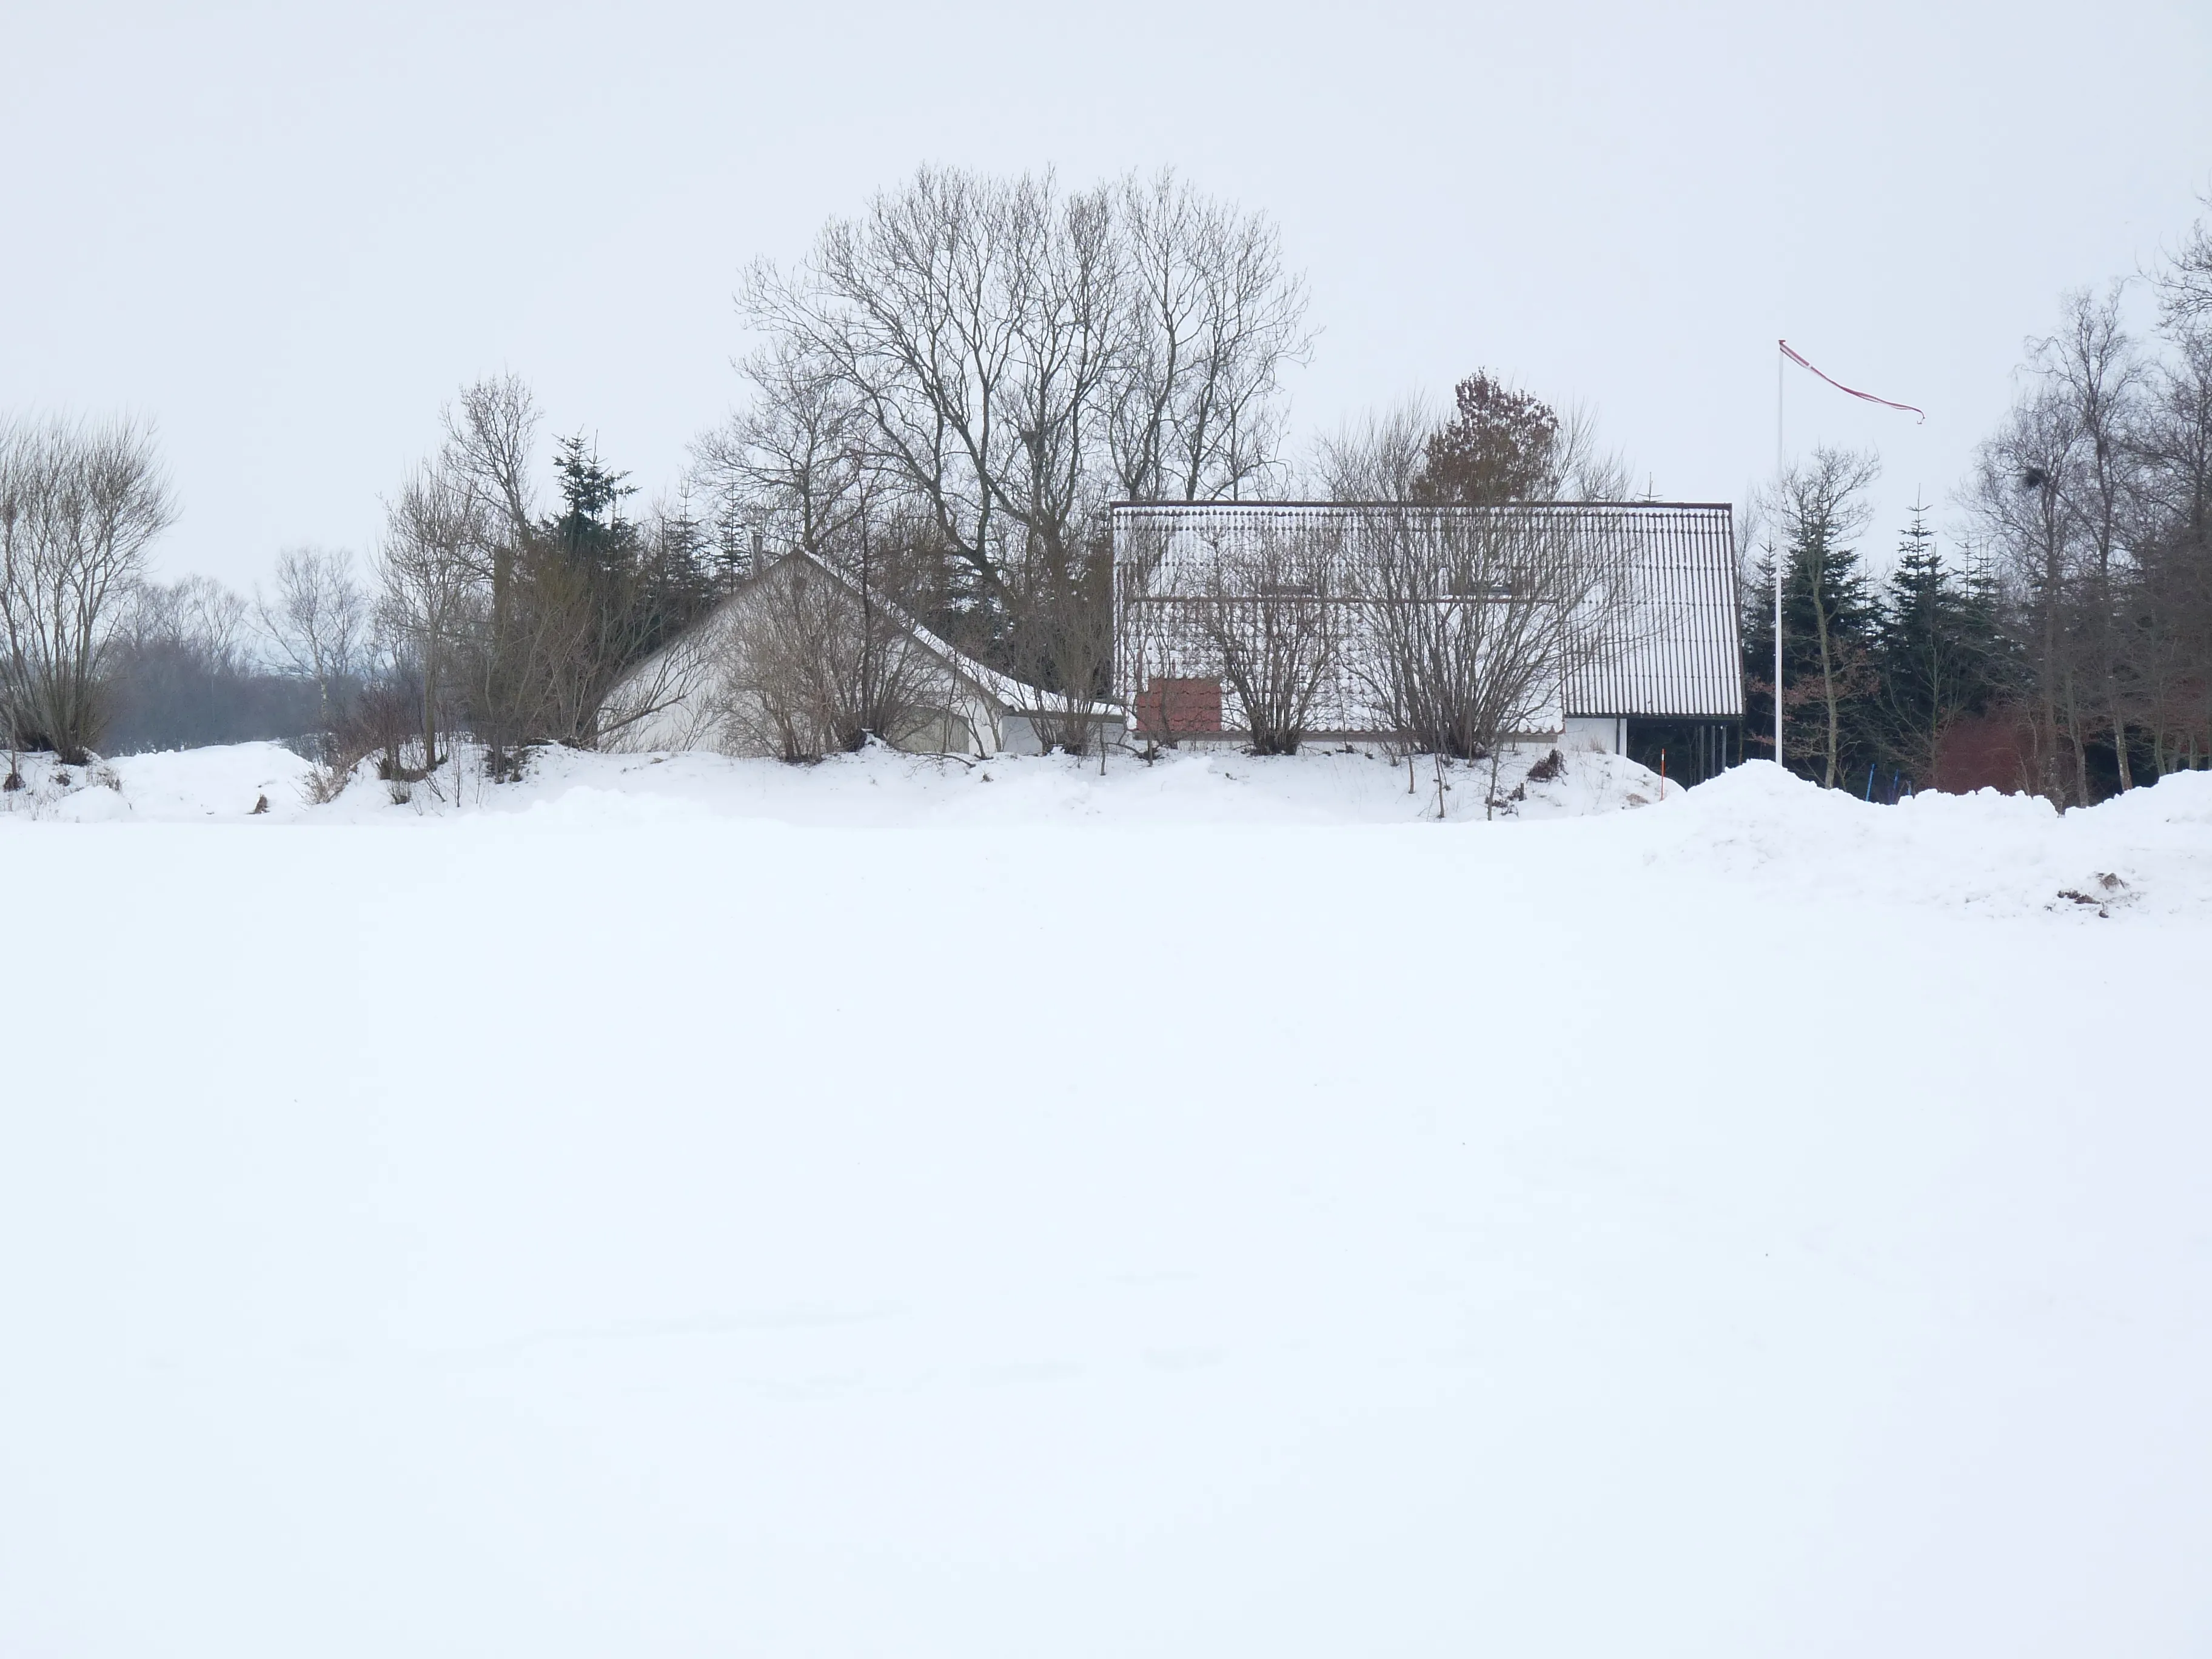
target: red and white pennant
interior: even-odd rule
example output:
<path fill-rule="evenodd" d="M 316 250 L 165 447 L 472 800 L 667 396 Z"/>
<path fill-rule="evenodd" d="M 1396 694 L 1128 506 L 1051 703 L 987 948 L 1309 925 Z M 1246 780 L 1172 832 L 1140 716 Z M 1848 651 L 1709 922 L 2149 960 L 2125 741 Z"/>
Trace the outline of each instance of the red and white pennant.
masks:
<path fill-rule="evenodd" d="M 1785 339 L 1777 342 L 1784 356 L 1837 389 L 1854 398 L 1902 411 L 1913 413 L 1924 424 L 1925 412 L 1916 406 L 1893 401 L 1850 387 L 1827 375 L 1790 346 Z"/>

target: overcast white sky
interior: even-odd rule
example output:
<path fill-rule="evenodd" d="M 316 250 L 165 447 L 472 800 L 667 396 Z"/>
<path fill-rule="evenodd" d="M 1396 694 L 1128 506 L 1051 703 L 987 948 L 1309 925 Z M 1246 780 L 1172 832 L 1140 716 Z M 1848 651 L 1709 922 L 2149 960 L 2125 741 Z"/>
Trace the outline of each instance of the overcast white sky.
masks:
<path fill-rule="evenodd" d="M 1924 428 L 1793 380 L 1789 439 L 1879 444 L 1887 465 L 1879 551 L 1916 486 L 1941 501 L 2008 397 L 2023 337 L 2051 323 L 2061 289 L 2133 270 L 2185 228 L 2212 175 L 2212 6 L 2202 0 L 1922 4 L 1299 6 L 892 7 L 316 5 L 128 7 L 0 2 L 0 410 L 136 410 L 158 421 L 185 510 L 158 562 L 249 583 L 287 544 L 372 545 L 385 493 L 434 441 L 440 403 L 470 377 L 509 367 L 532 380 L 557 429 L 586 428 L 650 491 L 674 479 L 688 440 L 732 400 L 735 275 L 750 256 L 795 257 L 820 223 L 927 161 L 1006 170 L 1054 166 L 1072 183 L 1160 162 L 1279 219 L 1324 332 L 1291 386 L 1301 431 L 1487 364 L 1557 401 L 1583 399 L 1662 495 L 1734 500 L 1773 465 L 1775 338 L 1784 335 L 1835 376 L 1929 409 Z"/>

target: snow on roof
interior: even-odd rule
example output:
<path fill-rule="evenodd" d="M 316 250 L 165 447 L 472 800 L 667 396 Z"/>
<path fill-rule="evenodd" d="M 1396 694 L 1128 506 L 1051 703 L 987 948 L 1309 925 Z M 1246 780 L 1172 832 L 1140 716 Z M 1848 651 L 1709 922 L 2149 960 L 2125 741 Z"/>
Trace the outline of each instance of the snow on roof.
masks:
<path fill-rule="evenodd" d="M 1035 687 L 985 665 L 961 651 L 907 614 L 892 602 L 878 599 L 878 603 L 920 644 L 1007 714 L 1079 714 L 1102 719 L 1121 719 L 1125 712 L 1119 704 L 1103 702 L 1081 702 Z M 801 559 L 850 587 L 854 578 L 833 562 L 795 547 L 783 556 Z"/>
<path fill-rule="evenodd" d="M 1571 715 L 1714 719 L 1741 719 L 1743 710 L 1736 561 L 1730 508 L 1724 504 L 1577 504 L 1584 532 L 1625 550 L 1620 566 L 1626 580 L 1623 603 L 1607 613 L 1583 656 L 1567 676 L 1566 702 Z"/>
<path fill-rule="evenodd" d="M 1150 524 L 1167 532 L 1170 570 L 1177 532 L 1201 530 L 1249 534 L 1300 520 L 1338 525 L 1355 532 L 1367 521 L 1536 523 L 1549 531 L 1567 530 L 1569 547 L 1616 573 L 1614 601 L 1586 634 L 1579 659 L 1566 678 L 1565 711 L 1570 715 L 1719 720 L 1741 718 L 1743 703 L 1732 509 L 1726 504 L 1656 502 L 1518 502 L 1485 506 L 1455 503 L 1264 501 L 1117 505 L 1113 510 L 1116 534 Z"/>

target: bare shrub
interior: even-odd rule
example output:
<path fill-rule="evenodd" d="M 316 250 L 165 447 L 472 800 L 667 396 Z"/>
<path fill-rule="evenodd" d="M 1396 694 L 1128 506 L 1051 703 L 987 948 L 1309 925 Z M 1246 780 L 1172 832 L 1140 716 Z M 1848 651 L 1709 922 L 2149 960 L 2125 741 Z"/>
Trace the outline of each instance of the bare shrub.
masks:
<path fill-rule="evenodd" d="M 1601 543 L 1578 544 L 1572 514 L 1510 508 L 1459 511 L 1407 507 L 1374 513 L 1363 520 L 1361 554 L 1346 564 L 1359 599 L 1358 625 L 1366 636 L 1350 659 L 1384 724 L 1406 750 L 1466 760 L 1494 757 L 1500 744 L 1520 732 L 1556 726 L 1560 691 L 1567 673 L 1603 630 L 1600 617 L 1620 602 L 1620 561 Z"/>
<path fill-rule="evenodd" d="M 365 684 L 339 724 L 327 765 L 333 776 L 329 793 L 334 798 L 361 759 L 374 757 L 379 778 L 388 781 L 404 777 L 418 717 L 418 690 L 410 674 L 398 671 L 382 674 Z"/>
<path fill-rule="evenodd" d="M 1219 659 L 1224 679 L 1240 706 L 1252 750 L 1263 756 L 1295 754 L 1309 729 L 1317 702 L 1338 672 L 1345 611 L 1330 588 L 1338 580 L 1342 536 L 1340 521 L 1306 520 L 1258 525 L 1243 535 L 1212 532 L 1202 540 L 1194 585 L 1202 597 L 1194 616 L 1198 632 Z"/>
<path fill-rule="evenodd" d="M 741 595 L 721 651 L 721 678 L 715 702 L 728 747 L 799 763 L 861 748 L 870 737 L 902 746 L 948 702 L 944 669 L 877 595 L 817 560 L 793 553 Z"/>

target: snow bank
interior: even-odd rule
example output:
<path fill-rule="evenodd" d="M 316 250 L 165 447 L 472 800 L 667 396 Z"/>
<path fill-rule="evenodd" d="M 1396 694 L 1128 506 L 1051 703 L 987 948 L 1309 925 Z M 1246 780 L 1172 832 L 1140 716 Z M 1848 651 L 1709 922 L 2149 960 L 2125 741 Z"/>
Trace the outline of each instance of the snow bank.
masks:
<path fill-rule="evenodd" d="M 0 821 L 80 823 L 217 821 L 252 817 L 292 818 L 305 812 L 309 763 L 277 744 L 257 743 L 140 754 L 78 766 L 63 765 L 48 754 L 24 754 L 18 762 L 24 788 L 0 794 Z M 0 771 L 5 771 L 5 755 L 0 753 Z"/>
<path fill-rule="evenodd" d="M 933 823 L 1409 823 L 1443 816 L 1449 821 L 1537 819 L 1634 809 L 1662 799 L 1657 775 L 1621 757 L 1576 755 L 1558 777 L 1528 780 L 1549 750 L 1512 751 L 1492 769 L 1419 762 L 1410 769 L 1367 750 L 1261 759 L 1235 753 L 1170 751 L 1151 763 L 1115 754 L 1102 772 L 1095 760 L 1007 756 L 984 761 L 906 755 L 878 748 L 804 768 L 701 752 L 641 756 L 535 750 L 525 780 L 494 786 L 468 764 L 396 792 L 362 765 L 338 799 L 313 811 L 316 822 L 364 823 L 558 809 L 591 812 L 599 796 L 643 803 L 646 816 L 698 812 L 821 826 L 884 826 Z M 193 821 L 260 817 L 282 822 L 306 817 L 308 764 L 277 744 L 254 744 L 125 757 L 89 769 L 58 768 L 47 756 L 26 757 L 29 792 L 0 805 L 21 816 L 60 821 Z"/>
<path fill-rule="evenodd" d="M 2093 809 L 2059 814 L 2038 798 L 1987 791 L 1966 797 L 1925 793 L 1893 807 L 1872 805 L 1754 763 L 1688 791 L 1619 756 L 1562 756 L 1559 775 L 1530 780 L 1549 750 L 1515 750 L 1498 768 L 1396 764 L 1370 750 L 1262 758 L 1224 752 L 1168 752 L 1156 762 L 1002 757 L 984 763 L 873 750 L 804 768 L 702 753 L 616 757 L 555 750 L 536 752 L 524 781 L 501 786 L 464 767 L 395 793 L 364 765 L 336 802 L 309 806 L 307 763 L 277 745 L 260 744 L 129 757 L 72 770 L 28 757 L 27 793 L 0 799 L 0 821 L 425 823 L 493 814 L 573 827 L 740 818 L 815 828 L 1333 826 L 1437 823 L 1501 827 L 1665 809 L 1575 843 L 1578 857 L 1624 858 L 1836 900 L 1944 906 L 1972 914 L 2081 913 L 2105 921 L 2144 909 L 2200 909 L 2212 901 L 2212 773 L 2180 774 Z"/>
<path fill-rule="evenodd" d="M 1741 767 L 1685 795 L 1677 809 L 1642 827 L 1653 856 L 1836 901 L 1882 901 L 1954 908 L 1971 914 L 2085 913 L 2103 920 L 2145 908 L 2202 913 L 2212 902 L 2212 772 L 2180 774 L 2095 807 L 2060 813 L 2039 798 L 1984 790 L 1966 797 L 1928 793 L 1889 807 L 1869 805 L 1841 792 L 1820 790 L 1765 763 Z"/>

